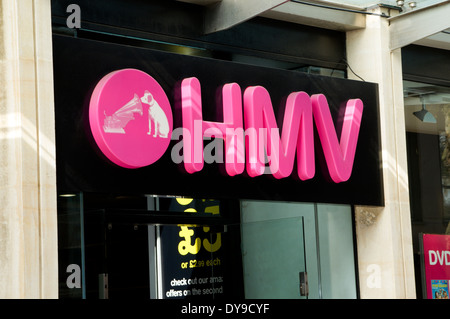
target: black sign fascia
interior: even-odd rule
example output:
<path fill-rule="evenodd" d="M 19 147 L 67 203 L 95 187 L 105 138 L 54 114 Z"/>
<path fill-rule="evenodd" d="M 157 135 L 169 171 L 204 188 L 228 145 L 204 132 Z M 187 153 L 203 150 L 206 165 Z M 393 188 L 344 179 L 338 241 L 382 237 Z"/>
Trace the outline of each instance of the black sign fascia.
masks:
<path fill-rule="evenodd" d="M 379 125 L 377 84 L 372 83 L 310 75 L 303 73 L 170 53 L 146 49 L 59 36 L 54 36 L 53 43 L 57 166 L 58 191 L 63 192 L 101 192 L 187 196 L 199 198 L 221 198 L 274 200 L 384 206 L 381 164 L 381 143 Z M 269 92 L 280 129 L 286 97 L 292 92 L 303 91 L 310 95 L 321 93 L 326 96 L 338 132 L 341 113 L 348 99 L 359 98 L 365 103 L 352 174 L 348 181 L 339 184 L 330 181 L 319 141 L 315 146 L 316 170 L 315 177 L 306 181 L 299 180 L 295 173 L 286 178 L 276 179 L 270 174 L 252 178 L 245 173 L 231 177 L 222 173 L 219 163 L 206 164 L 201 172 L 187 174 L 182 167 L 171 160 L 171 148 L 180 141 L 173 141 L 161 159 L 152 165 L 137 169 L 126 169 L 113 164 L 101 154 L 90 132 L 88 114 L 90 97 L 97 83 L 109 72 L 127 68 L 143 70 L 157 80 L 164 90 L 171 104 L 174 117 L 174 128 L 181 125 L 181 112 L 178 108 L 180 81 L 185 78 L 198 77 L 202 87 L 203 120 L 222 122 L 221 105 L 217 102 L 218 90 L 226 83 L 238 83 L 244 92 L 245 87 L 261 85 Z"/>

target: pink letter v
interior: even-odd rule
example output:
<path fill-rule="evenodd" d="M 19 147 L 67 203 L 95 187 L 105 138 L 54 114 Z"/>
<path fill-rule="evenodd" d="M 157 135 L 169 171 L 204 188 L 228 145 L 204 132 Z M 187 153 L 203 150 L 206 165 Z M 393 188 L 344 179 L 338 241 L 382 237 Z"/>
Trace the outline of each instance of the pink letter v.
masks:
<path fill-rule="evenodd" d="M 316 94 L 311 97 L 314 121 L 316 125 L 330 175 L 334 182 L 338 183 L 346 181 L 350 178 L 352 171 L 355 154 L 363 111 L 363 102 L 359 99 L 352 99 L 347 102 L 340 141 L 338 143 L 338 137 L 332 119 L 326 97 L 322 94 Z"/>

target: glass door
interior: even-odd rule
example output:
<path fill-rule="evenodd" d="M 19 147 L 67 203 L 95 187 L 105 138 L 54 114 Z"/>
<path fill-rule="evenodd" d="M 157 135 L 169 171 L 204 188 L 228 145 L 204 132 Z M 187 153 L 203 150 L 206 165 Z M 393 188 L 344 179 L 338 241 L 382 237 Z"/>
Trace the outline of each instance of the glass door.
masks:
<path fill-rule="evenodd" d="M 106 299 L 150 299 L 150 287 L 149 272 L 148 233 L 146 225 L 142 225 L 124 224 L 115 222 L 106 224 L 106 240 L 104 261 L 105 265 L 104 272 L 99 273 L 98 278 L 99 298 Z"/>
<path fill-rule="evenodd" d="M 355 265 L 351 207 L 347 205 L 270 201 L 245 200 L 241 202 L 241 233 L 245 298 L 322 299 L 353 299 L 357 297 L 356 269 Z"/>
<path fill-rule="evenodd" d="M 250 299 L 303 299 L 307 297 L 307 283 L 304 278 L 306 271 L 304 250 L 303 227 L 303 217 L 294 217 L 275 220 L 269 220 L 246 223 L 242 224 L 242 248 L 245 296 Z"/>
<path fill-rule="evenodd" d="M 289 204 L 285 205 L 277 203 L 276 210 L 267 202 L 248 201 L 241 204 L 241 230 L 242 252 L 245 297 L 251 299 L 307 299 L 309 292 L 308 287 L 305 254 L 304 218 L 298 209 L 293 211 L 289 208 Z"/>

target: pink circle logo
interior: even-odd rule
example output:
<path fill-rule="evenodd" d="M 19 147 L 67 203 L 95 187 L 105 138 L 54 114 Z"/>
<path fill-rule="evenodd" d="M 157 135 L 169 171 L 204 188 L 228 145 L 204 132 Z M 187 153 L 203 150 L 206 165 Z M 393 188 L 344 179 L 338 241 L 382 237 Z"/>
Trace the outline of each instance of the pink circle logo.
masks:
<path fill-rule="evenodd" d="M 150 165 L 157 161 L 165 152 L 169 146 L 173 125 L 172 111 L 167 96 L 162 88 L 156 80 L 146 73 L 135 69 L 124 69 L 109 73 L 99 81 L 91 97 L 89 109 L 89 120 L 92 133 L 97 144 L 106 157 L 119 166 L 127 168 L 138 168 Z"/>

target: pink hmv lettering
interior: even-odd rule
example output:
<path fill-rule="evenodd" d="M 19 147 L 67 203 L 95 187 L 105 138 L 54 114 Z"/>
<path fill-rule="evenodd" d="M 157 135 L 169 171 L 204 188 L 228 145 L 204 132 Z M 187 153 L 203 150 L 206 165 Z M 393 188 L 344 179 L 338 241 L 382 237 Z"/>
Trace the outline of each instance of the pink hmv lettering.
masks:
<path fill-rule="evenodd" d="M 347 101 L 340 139 L 338 138 L 326 97 L 322 94 L 309 95 L 304 92 L 293 92 L 287 97 L 281 135 L 275 117 L 269 92 L 262 86 L 247 87 L 243 93 L 238 83 L 227 83 L 222 88 L 222 98 L 223 122 L 204 121 L 202 116 L 201 82 L 195 77 L 183 79 L 181 83 L 181 97 L 182 127 L 173 130 L 171 108 L 168 99 L 160 85 L 149 75 L 133 68 L 113 72 L 105 76 L 97 85 L 91 98 L 90 107 L 90 124 L 93 135 L 100 149 L 114 163 L 126 168 L 137 168 L 150 165 L 158 160 L 168 148 L 170 139 L 177 140 L 182 136 L 182 141 L 173 147 L 171 154 L 175 163 L 183 162 L 186 172 L 193 174 L 202 170 L 205 161 L 209 163 L 203 141 L 214 137 L 223 140 L 223 149 L 225 168 L 228 175 L 232 176 L 241 174 L 246 170 L 249 176 L 253 177 L 265 174 L 271 174 L 276 178 L 286 178 L 292 174 L 295 156 L 297 160 L 297 175 L 302 180 L 312 179 L 315 174 L 314 126 L 316 126 L 330 176 L 335 183 L 345 182 L 350 178 L 353 166 L 363 112 L 363 102 L 359 99 L 351 99 Z"/>

